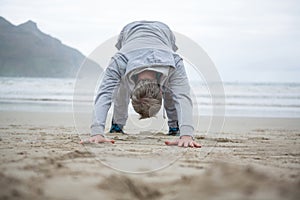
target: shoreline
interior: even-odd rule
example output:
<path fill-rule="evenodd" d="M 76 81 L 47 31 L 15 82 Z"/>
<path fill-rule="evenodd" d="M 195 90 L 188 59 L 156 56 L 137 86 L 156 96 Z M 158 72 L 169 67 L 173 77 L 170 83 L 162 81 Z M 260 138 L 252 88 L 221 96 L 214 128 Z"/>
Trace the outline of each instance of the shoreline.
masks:
<path fill-rule="evenodd" d="M 73 113 L 69 112 L 56 112 L 16 111 L 1 111 L 0 118 L 0 124 L 7 125 L 7 123 L 25 125 L 23 124 L 40 126 L 41 125 L 66 126 L 74 126 L 74 122 Z M 259 129 L 277 129 L 296 130 L 300 130 L 300 118 L 286 118 L 276 117 L 272 118 L 268 117 L 225 117 L 224 124 L 222 132 L 249 131 Z M 209 123 L 210 117 L 206 116 L 200 116 L 199 120 L 201 124 L 205 124 Z M 92 116 L 89 114 L 82 113 L 82 118 L 87 118 L 84 122 L 88 123 Z M 106 130 L 110 126 L 111 115 L 108 115 L 106 126 Z M 204 127 L 199 126 L 201 127 L 194 132 L 205 132 Z M 155 121 L 164 120 L 160 115 Z M 128 117 L 136 118 L 137 115 L 131 115 Z M 128 128 L 130 124 L 124 127 Z"/>

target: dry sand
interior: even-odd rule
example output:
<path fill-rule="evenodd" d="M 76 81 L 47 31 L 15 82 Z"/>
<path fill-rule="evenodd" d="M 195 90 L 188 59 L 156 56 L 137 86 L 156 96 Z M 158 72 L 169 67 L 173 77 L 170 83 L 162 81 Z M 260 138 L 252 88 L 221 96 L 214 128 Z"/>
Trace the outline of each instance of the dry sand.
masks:
<path fill-rule="evenodd" d="M 67 113 L 2 112 L 0 116 L 0 142 L 1 146 L 0 185 L 0 199 L 149 199 L 294 199 L 300 199 L 300 119 L 232 118 L 227 118 L 222 133 L 213 135 L 205 135 L 201 129 L 197 131 L 196 140 L 204 146 L 200 149 L 184 149 L 164 146 L 163 141 L 173 138 L 159 133 L 152 135 L 143 132 L 137 135 L 108 135 L 116 140 L 116 144 L 82 145 L 78 144 L 80 138 L 74 128 L 72 115 Z M 164 166 L 164 168 L 153 172 L 136 174 L 119 172 L 105 165 L 110 165 L 119 169 L 143 172 Z M 207 119 L 203 118 L 201 123 L 206 123 Z"/>

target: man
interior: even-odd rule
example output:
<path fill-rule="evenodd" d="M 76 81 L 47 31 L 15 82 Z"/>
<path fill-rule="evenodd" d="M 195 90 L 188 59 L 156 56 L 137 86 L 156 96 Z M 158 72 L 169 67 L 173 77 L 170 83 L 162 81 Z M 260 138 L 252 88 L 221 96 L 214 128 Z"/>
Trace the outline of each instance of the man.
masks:
<path fill-rule="evenodd" d="M 96 97 L 93 117 L 93 121 L 91 127 L 91 138 L 86 142 L 93 142 L 97 143 L 106 142 L 115 142 L 104 137 L 104 128 L 108 111 L 113 100 L 114 102 L 114 109 L 112 125 L 110 132 L 118 132 L 123 133 L 122 129 L 125 124 L 128 117 L 128 105 L 131 97 L 133 109 L 140 114 L 140 119 L 152 117 L 160 110 L 163 97 L 166 111 L 168 117 L 169 135 L 175 135 L 180 133 L 179 139 L 172 141 L 166 141 L 166 145 L 177 145 L 181 147 L 200 147 L 200 145 L 193 140 L 192 109 L 192 101 L 190 95 L 190 88 L 182 59 L 176 52 L 177 48 L 175 44 L 175 37 L 172 32 L 166 24 L 155 21 L 137 21 L 129 24 L 124 27 L 119 36 L 116 46 L 119 51 L 113 56 L 109 65 L 106 69 Z"/>

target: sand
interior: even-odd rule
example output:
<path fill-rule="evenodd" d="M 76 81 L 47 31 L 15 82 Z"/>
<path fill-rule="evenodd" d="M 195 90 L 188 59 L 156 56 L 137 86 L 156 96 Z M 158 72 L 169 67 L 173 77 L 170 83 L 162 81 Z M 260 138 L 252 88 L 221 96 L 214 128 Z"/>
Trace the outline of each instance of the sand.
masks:
<path fill-rule="evenodd" d="M 0 169 L 0 199 L 150 199 L 296 199 L 300 198 L 300 119 L 258 118 L 226 118 L 224 129 L 218 134 L 205 134 L 205 130 L 196 130 L 196 140 L 202 144 L 202 149 L 187 149 L 165 146 L 163 141 L 175 138 L 159 132 L 155 133 L 142 130 L 131 130 L 127 127 L 127 132 L 135 132 L 135 135 L 126 135 L 114 134 L 107 136 L 115 139 L 116 144 L 79 145 L 80 137 L 88 136 L 84 134 L 79 137 L 74 127 L 73 119 L 71 113 L 8 112 L 1 112 L 0 119 L 0 156 L 1 160 Z M 209 119 L 203 118 L 201 122 L 206 123 Z"/>

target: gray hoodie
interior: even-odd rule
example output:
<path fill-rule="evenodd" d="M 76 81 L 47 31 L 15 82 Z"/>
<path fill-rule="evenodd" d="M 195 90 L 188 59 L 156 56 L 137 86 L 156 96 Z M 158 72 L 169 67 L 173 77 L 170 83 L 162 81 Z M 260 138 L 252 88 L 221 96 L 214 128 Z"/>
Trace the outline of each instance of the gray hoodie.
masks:
<path fill-rule="evenodd" d="M 104 131 L 107 114 L 112 102 L 114 90 L 119 87 L 120 82 L 127 82 L 127 88 L 130 93 L 134 87 L 130 81 L 135 71 L 139 71 L 144 69 L 162 72 L 162 76 L 159 81 L 162 87 L 167 88 L 171 90 L 178 118 L 178 122 L 180 130 L 180 136 L 186 135 L 193 136 L 193 132 L 192 101 L 190 95 L 190 87 L 183 63 L 182 57 L 175 53 L 177 47 L 175 44 L 175 38 L 168 26 L 160 22 L 154 21 L 138 21 L 129 24 L 124 27 L 119 36 L 116 46 L 119 50 L 112 58 L 109 65 L 106 69 L 95 100 L 93 119 L 91 127 L 91 135 L 95 135 L 99 134 L 104 135 Z M 169 70 L 160 70 L 166 68 Z"/>

